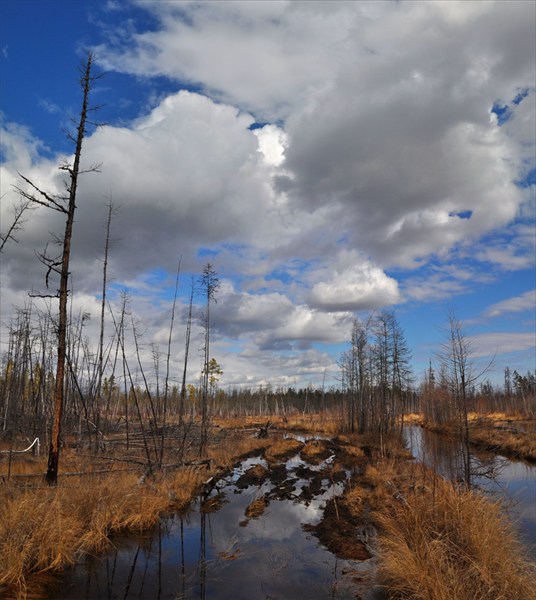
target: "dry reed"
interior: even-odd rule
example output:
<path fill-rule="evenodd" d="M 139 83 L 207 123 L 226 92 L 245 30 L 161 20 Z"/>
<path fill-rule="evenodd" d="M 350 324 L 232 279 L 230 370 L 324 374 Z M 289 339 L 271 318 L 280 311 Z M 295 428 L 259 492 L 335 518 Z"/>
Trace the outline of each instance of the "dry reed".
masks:
<path fill-rule="evenodd" d="M 2 507 L 0 514 L 0 588 L 10 589 L 13 596 L 24 597 L 28 582 L 28 577 L 31 573 L 56 572 L 75 562 L 82 554 L 102 551 L 107 547 L 113 534 L 128 530 L 143 530 L 156 524 L 163 513 L 186 506 L 206 476 L 206 472 L 190 469 L 182 469 L 173 473 L 158 476 L 142 485 L 135 473 L 114 473 L 104 476 L 79 477 L 67 478 L 56 487 L 18 488 L 11 484 L 2 485 L 0 500 Z"/>
<path fill-rule="evenodd" d="M 383 509 L 374 513 L 374 518 L 380 529 L 380 577 L 392 599 L 435 600 L 534 600 L 536 596 L 535 566 L 528 561 L 508 519 L 502 512 L 499 503 L 490 501 L 478 493 L 459 489 L 447 481 L 437 479 L 433 493 L 411 492 L 399 500 L 385 504 Z"/>

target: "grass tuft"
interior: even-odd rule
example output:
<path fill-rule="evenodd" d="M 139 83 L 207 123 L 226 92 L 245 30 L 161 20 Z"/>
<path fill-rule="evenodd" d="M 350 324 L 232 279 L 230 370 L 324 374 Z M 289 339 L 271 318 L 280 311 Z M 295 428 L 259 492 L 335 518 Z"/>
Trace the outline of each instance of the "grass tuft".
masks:
<path fill-rule="evenodd" d="M 380 529 L 380 576 L 392 599 L 433 600 L 532 600 L 536 599 L 535 572 L 534 565 L 525 559 L 524 551 L 499 503 L 493 503 L 478 493 L 458 489 L 449 482 L 437 479 L 433 499 L 430 493 L 412 493 L 407 495 L 403 502 L 391 502 L 389 511 L 378 511 L 373 516 Z"/>

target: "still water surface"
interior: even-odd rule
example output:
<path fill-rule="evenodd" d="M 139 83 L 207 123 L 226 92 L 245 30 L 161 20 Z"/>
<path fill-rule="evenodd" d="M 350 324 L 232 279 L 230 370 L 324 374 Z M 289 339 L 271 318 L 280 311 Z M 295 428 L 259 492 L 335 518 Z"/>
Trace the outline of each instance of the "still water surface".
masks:
<path fill-rule="evenodd" d="M 536 467 L 520 461 L 516 461 L 488 453 L 476 453 L 471 456 L 471 467 L 474 474 L 473 483 L 492 497 L 502 499 L 510 517 L 516 525 L 531 557 L 536 560 Z M 415 425 L 407 425 L 404 430 L 406 444 L 416 459 L 423 462 L 443 476 L 452 480 L 463 479 L 463 464 L 461 442 L 429 431 Z"/>
<path fill-rule="evenodd" d="M 316 524 L 321 520 L 325 502 L 343 491 L 344 482 L 334 483 L 328 475 L 312 493 L 312 480 L 303 473 L 329 473 L 330 459 L 320 466 L 307 465 L 298 455 L 284 464 L 283 477 L 266 479 L 258 485 L 240 485 L 240 477 L 255 464 L 267 465 L 261 458 L 250 458 L 242 463 L 211 492 L 211 497 L 219 496 L 223 503 L 217 511 L 205 513 L 201 509 L 201 498 L 196 502 L 190 511 L 163 519 L 158 528 L 143 535 L 127 535 L 114 538 L 115 549 L 102 557 L 88 557 L 68 573 L 60 584 L 50 588 L 47 598 L 59 600 L 135 598 L 157 600 L 163 599 L 260 600 L 280 599 L 315 600 L 355 598 L 357 590 L 365 600 L 381 597 L 380 592 L 366 583 L 366 574 L 372 569 L 371 562 L 339 560 L 302 527 Z M 532 557 L 536 559 L 536 469 L 526 464 L 487 454 L 479 454 L 472 457 L 475 484 L 493 496 L 502 498 L 511 517 L 516 523 Z M 460 443 L 414 426 L 406 426 L 404 433 L 407 445 L 416 458 L 450 479 L 458 479 L 463 471 Z M 251 502 L 263 495 L 270 499 L 265 512 L 256 518 L 247 518 L 245 512 Z"/>
<path fill-rule="evenodd" d="M 344 482 L 334 484 L 328 479 L 322 480 L 322 490 L 316 494 L 304 494 L 311 482 L 296 473 L 303 473 L 304 462 L 297 456 L 286 463 L 286 479 L 275 483 L 268 479 L 259 486 L 238 487 L 237 482 L 246 470 L 255 464 L 267 464 L 260 458 L 246 460 L 227 478 L 221 481 L 211 495 L 224 494 L 224 504 L 217 512 L 203 513 L 198 500 L 191 511 L 162 520 L 160 527 L 144 536 L 123 536 L 113 539 L 117 549 L 102 558 L 89 557 L 70 572 L 59 588 L 50 590 L 50 597 L 57 599 L 129 598 L 166 599 L 219 599 L 239 600 L 272 599 L 315 600 L 355 598 L 356 590 L 355 578 L 370 569 L 367 562 L 340 560 L 325 549 L 314 536 L 304 531 L 303 524 L 317 524 L 321 519 L 325 502 L 343 491 Z M 247 518 L 244 513 L 251 501 L 266 494 L 271 498 L 264 514 L 256 518 Z M 325 465 L 307 466 L 312 473 L 329 466 L 330 458 Z M 287 491 L 282 495 L 277 491 L 282 485 Z M 372 598 L 367 591 L 363 597 Z"/>

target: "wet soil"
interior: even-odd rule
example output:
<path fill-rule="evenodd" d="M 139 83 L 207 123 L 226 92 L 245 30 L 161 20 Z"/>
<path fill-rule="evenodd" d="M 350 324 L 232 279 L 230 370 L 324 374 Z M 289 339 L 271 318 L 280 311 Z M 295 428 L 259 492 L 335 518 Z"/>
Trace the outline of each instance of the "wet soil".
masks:
<path fill-rule="evenodd" d="M 260 464 L 256 464 L 247 470 L 243 475 L 239 477 L 235 484 L 237 488 L 244 489 L 252 485 L 260 485 L 267 478 L 268 474 L 268 470 Z"/>
<path fill-rule="evenodd" d="M 360 539 L 372 525 L 364 519 L 358 519 L 351 514 L 344 500 L 334 498 L 327 503 L 322 520 L 316 525 L 305 525 L 304 529 L 314 534 L 327 549 L 339 558 L 363 561 L 371 558 L 372 554 L 367 548 L 364 540 Z"/>

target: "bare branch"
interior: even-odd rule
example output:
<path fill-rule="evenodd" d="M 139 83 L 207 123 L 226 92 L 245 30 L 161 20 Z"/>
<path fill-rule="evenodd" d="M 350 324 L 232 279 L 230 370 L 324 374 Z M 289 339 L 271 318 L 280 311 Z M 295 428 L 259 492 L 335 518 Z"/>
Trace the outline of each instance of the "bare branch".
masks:
<path fill-rule="evenodd" d="M 35 203 L 40 204 L 49 208 L 67 214 L 67 209 L 57 201 L 66 199 L 62 197 L 55 198 L 39 188 L 30 180 L 19 172 L 18 175 L 40 195 L 46 200 L 37 199 L 34 195 L 27 192 L 16 186 L 13 187 L 18 193 L 28 200 Z"/>
<path fill-rule="evenodd" d="M 31 292 L 28 293 L 28 294 L 30 298 L 34 298 L 49 299 L 49 298 L 56 299 L 60 296 L 59 295 L 58 293 L 54 294 L 38 294 Z"/>
<path fill-rule="evenodd" d="M 14 218 L 6 234 L 4 235 L 0 235 L 0 253 L 9 239 L 10 239 L 16 243 L 19 241 L 13 236 L 14 232 L 21 230 L 23 225 L 27 220 L 22 218 L 25 211 L 32 209 L 30 200 L 26 200 L 25 202 L 21 201 L 18 205 L 13 208 Z"/>

